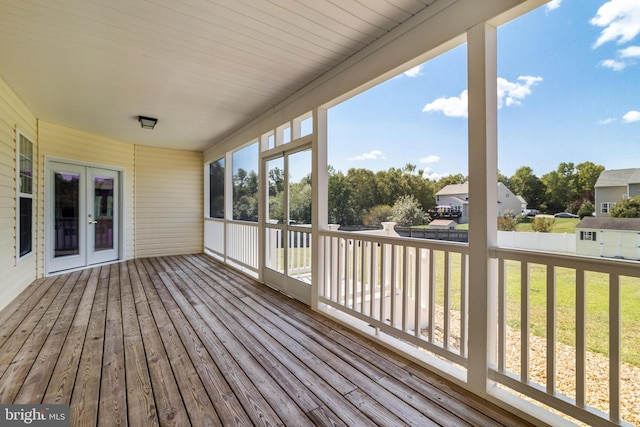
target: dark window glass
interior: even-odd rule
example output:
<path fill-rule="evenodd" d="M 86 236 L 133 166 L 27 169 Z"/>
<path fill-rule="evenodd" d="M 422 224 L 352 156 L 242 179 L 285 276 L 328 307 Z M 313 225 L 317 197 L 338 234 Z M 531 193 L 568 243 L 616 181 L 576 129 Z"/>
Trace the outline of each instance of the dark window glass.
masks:
<path fill-rule="evenodd" d="M 224 209 L 225 205 L 224 196 L 225 182 L 224 184 L 225 169 L 224 158 L 222 158 L 217 161 L 210 164 L 210 209 L 209 216 L 212 218 L 224 218 Z"/>
<path fill-rule="evenodd" d="M 22 197 L 20 199 L 20 222 L 19 251 L 20 257 L 27 255 L 32 251 L 32 207 L 33 199 Z"/>

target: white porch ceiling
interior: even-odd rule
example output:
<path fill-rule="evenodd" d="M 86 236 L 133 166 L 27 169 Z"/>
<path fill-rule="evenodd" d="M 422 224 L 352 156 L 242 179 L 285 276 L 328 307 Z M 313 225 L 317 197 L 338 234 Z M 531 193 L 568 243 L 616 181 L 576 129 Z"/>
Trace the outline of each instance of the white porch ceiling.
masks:
<path fill-rule="evenodd" d="M 202 150 L 280 102 L 437 0 L 0 0 L 0 75 L 17 94 L 38 119 L 133 143 L 162 147 Z M 158 117 L 156 130 L 141 130 L 137 115 Z"/>

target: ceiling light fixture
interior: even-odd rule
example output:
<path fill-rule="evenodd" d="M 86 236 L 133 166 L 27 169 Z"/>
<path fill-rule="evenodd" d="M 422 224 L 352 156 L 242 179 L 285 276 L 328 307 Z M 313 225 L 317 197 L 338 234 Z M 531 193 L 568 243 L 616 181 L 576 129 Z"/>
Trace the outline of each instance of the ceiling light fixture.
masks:
<path fill-rule="evenodd" d="M 138 116 L 138 119 L 140 123 L 142 128 L 147 129 L 154 129 L 155 126 L 158 120 L 155 118 L 148 117 L 142 116 Z"/>

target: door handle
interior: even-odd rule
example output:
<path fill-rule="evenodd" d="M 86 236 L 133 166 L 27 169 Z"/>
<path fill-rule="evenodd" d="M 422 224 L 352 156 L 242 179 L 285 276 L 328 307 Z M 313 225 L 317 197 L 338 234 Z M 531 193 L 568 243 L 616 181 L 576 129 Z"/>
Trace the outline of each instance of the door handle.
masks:
<path fill-rule="evenodd" d="M 91 225 L 92 224 L 97 224 L 97 221 L 90 221 L 87 223 Z"/>

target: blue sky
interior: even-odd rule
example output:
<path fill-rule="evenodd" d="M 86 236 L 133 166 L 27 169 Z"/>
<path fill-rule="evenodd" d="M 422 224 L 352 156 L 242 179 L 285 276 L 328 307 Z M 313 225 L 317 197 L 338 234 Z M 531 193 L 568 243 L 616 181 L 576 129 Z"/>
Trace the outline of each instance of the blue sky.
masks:
<path fill-rule="evenodd" d="M 498 29 L 498 117 L 499 170 L 509 177 L 521 166 L 530 166 L 538 176 L 554 170 L 560 162 L 579 163 L 589 161 L 613 169 L 640 167 L 640 0 L 554 0 L 546 5 Z M 329 110 L 329 164 L 344 172 L 353 167 L 369 168 L 375 171 L 412 163 L 425 171 L 425 176 L 435 179 L 450 174 L 467 173 L 466 45 L 462 45 Z"/>

